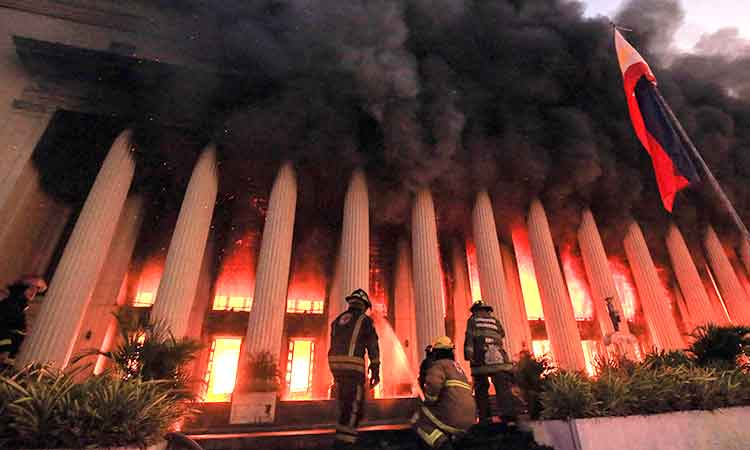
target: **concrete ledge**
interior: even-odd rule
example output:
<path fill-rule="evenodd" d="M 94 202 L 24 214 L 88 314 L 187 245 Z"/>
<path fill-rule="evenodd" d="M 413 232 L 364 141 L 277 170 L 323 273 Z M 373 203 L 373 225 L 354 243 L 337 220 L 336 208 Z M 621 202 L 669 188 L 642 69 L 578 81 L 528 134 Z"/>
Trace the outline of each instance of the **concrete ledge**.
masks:
<path fill-rule="evenodd" d="M 538 443 L 551 446 L 559 450 L 747 450 L 750 446 L 750 407 L 739 407 L 707 411 L 688 411 L 642 416 L 613 417 L 601 418 L 543 421 L 529 422 L 528 427 Z"/>

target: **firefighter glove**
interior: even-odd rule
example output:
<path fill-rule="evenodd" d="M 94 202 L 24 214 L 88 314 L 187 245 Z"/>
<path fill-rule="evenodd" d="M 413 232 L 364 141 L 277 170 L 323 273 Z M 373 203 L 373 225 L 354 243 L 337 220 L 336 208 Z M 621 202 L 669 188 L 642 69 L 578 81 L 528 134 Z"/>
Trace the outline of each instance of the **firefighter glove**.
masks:
<path fill-rule="evenodd" d="M 379 364 L 371 364 L 369 368 L 370 374 L 370 388 L 373 388 L 379 384 L 380 380 L 380 375 L 379 371 L 380 367 Z"/>

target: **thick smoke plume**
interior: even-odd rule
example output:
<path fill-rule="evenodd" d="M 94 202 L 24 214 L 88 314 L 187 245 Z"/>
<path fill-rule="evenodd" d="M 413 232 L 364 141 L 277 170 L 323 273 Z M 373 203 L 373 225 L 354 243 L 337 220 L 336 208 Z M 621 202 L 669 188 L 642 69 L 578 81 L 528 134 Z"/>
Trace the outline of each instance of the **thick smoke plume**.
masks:
<path fill-rule="evenodd" d="M 328 209 L 337 217 L 351 168 L 360 165 L 368 172 L 375 223 L 408 224 L 411 192 L 429 186 L 435 193 L 442 228 L 463 229 L 476 189 L 490 190 L 500 225 L 523 213 L 532 197 L 541 196 L 560 244 L 573 239 L 582 208 L 591 207 L 611 244 L 619 241 L 627 218 L 639 218 L 649 236 L 661 236 L 669 218 L 661 206 L 650 161 L 635 137 L 628 116 L 608 18 L 584 18 L 581 2 L 562 0 L 252 0 L 212 2 L 192 0 L 180 5 L 214 30 L 202 36 L 209 57 L 235 73 L 262 74 L 268 82 L 251 96 L 240 86 L 232 104 L 223 103 L 208 125 L 223 154 L 224 166 L 262 160 L 270 163 L 267 174 L 282 160 L 293 160 L 299 169 L 302 203 Z M 750 152 L 750 95 L 748 43 L 730 28 L 702 38 L 693 54 L 675 54 L 671 38 L 685 16 L 678 0 L 631 0 L 613 20 L 635 30 L 626 35 L 650 62 L 664 93 L 745 219 L 750 219 Z M 716 202 L 697 191 L 679 196 L 675 210 L 681 227 L 696 231 L 708 220 L 721 221 L 722 215 L 711 206 Z"/>

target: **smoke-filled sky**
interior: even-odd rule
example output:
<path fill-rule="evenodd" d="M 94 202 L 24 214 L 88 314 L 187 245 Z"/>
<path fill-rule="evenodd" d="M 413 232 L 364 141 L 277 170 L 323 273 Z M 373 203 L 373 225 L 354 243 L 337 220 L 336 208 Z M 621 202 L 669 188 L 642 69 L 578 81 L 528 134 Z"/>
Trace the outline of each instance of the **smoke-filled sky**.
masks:
<path fill-rule="evenodd" d="M 675 44 L 678 48 L 690 51 L 704 34 L 710 34 L 724 28 L 735 28 L 739 30 L 739 35 L 747 39 L 750 38 L 750 2 L 738 0 L 682 0 L 682 5 L 685 11 L 685 21 L 675 34 Z M 622 0 L 584 0 L 586 7 L 586 15 L 591 16 L 603 15 L 614 18 L 619 8 L 626 2 Z"/>
<path fill-rule="evenodd" d="M 336 200 L 342 198 L 352 167 L 360 165 L 367 171 L 375 224 L 407 225 L 412 192 L 429 186 L 435 193 L 441 227 L 463 229 L 477 188 L 490 191 L 500 224 L 507 224 L 522 214 L 531 198 L 539 195 L 546 207 L 559 243 L 573 234 L 583 207 L 591 207 L 606 235 L 618 236 L 618 229 L 631 215 L 642 221 L 647 235 L 658 236 L 669 219 L 661 206 L 649 159 L 635 137 L 628 116 L 609 20 L 593 15 L 583 2 L 564 0 L 227 0 L 219 2 L 187 0 L 179 3 L 203 24 L 214 23 L 209 34 L 190 33 L 205 41 L 206 54 L 237 73 L 262 73 L 271 81 L 262 95 L 247 95 L 234 83 L 235 95 L 221 103 L 221 110 L 206 116 L 225 161 L 293 160 L 300 171 L 301 204 L 318 203 L 311 211 L 337 211 Z M 736 31 L 723 29 L 702 36 L 691 54 L 674 53 L 674 36 L 692 15 L 678 0 L 629 0 L 620 6 L 613 20 L 635 29 L 626 35 L 650 62 L 662 90 L 745 219 L 750 219 L 750 62 L 748 42 Z M 712 200 L 695 191 L 678 197 L 675 211 L 684 228 L 696 230 L 715 213 Z M 193 82 L 206 98 L 211 99 L 210 84 Z M 191 108 L 198 96 L 183 95 Z M 748 17 L 735 8 L 735 18 Z M 170 6 L 177 0 L 160 0 Z M 177 85 L 175 92 L 189 91 Z"/>

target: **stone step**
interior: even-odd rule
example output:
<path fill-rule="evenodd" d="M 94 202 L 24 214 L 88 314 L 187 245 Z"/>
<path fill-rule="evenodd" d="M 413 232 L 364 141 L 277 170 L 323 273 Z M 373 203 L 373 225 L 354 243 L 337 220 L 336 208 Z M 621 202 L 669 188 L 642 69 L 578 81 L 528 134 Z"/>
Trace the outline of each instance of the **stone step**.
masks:
<path fill-rule="evenodd" d="M 245 433 L 195 434 L 190 436 L 206 450 L 248 450 L 255 449 L 278 450 L 319 450 L 333 448 L 334 428 L 326 428 L 290 430 L 260 431 Z M 530 433 L 520 431 L 514 428 L 510 430 L 501 423 L 483 427 L 477 426 L 455 447 L 466 450 L 549 450 L 551 448 L 537 445 Z M 365 426 L 360 429 L 360 441 L 356 448 L 364 450 L 418 450 L 416 437 L 408 424 Z"/>

